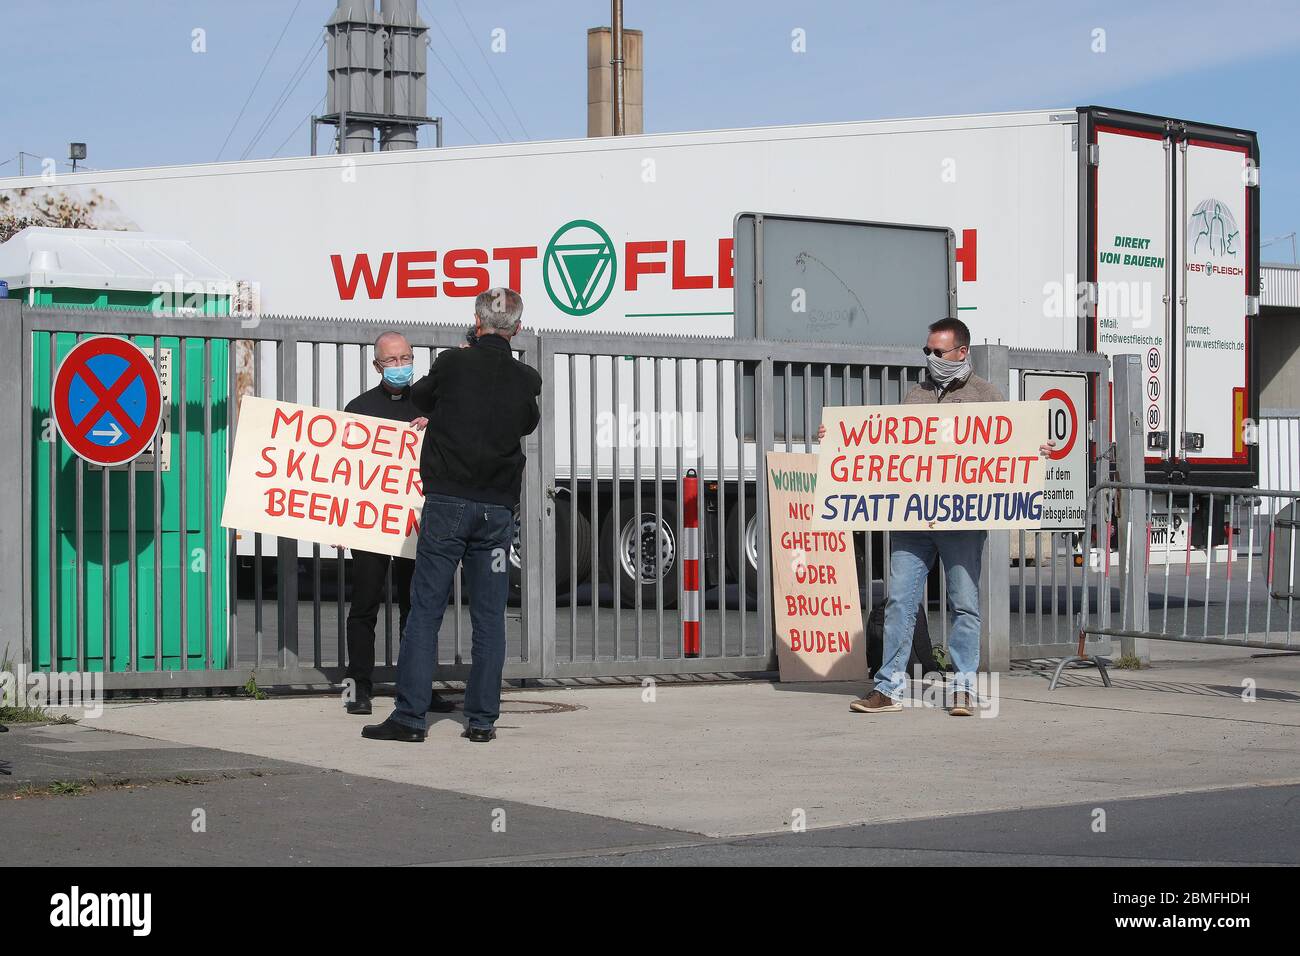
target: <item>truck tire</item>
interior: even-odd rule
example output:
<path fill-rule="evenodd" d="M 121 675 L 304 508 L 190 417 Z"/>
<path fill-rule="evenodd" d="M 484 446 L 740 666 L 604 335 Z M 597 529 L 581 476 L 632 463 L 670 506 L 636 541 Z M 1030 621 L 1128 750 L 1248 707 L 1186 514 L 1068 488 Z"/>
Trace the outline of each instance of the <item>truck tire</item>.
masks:
<path fill-rule="evenodd" d="M 757 554 L 759 543 L 759 525 L 756 516 L 756 506 L 751 489 L 747 489 L 745 504 L 745 593 L 749 603 L 755 602 L 759 592 Z M 736 518 L 739 502 L 734 500 L 728 507 L 726 526 L 726 537 L 724 542 L 727 572 L 730 582 L 735 583 L 739 581 L 740 573 L 740 558 L 736 544 L 737 532 Z"/>
<path fill-rule="evenodd" d="M 570 557 L 571 551 L 572 511 L 569 499 L 563 495 L 555 499 L 555 587 L 557 595 L 569 593 L 571 566 Z M 522 600 L 522 579 L 520 547 L 519 508 L 516 504 L 514 511 L 514 528 L 509 557 L 510 595 L 512 601 L 517 604 Z M 580 511 L 577 516 L 577 557 L 578 585 L 590 579 L 591 566 L 591 527 L 587 519 Z"/>
<path fill-rule="evenodd" d="M 630 496 L 619 501 L 619 530 L 615 536 L 612 509 L 603 517 L 600 534 L 600 543 L 603 579 L 613 587 L 616 575 L 622 607 L 635 607 L 638 586 L 643 607 L 655 608 L 656 604 L 655 549 L 655 527 L 658 523 L 663 533 L 659 571 L 662 582 L 664 608 L 676 608 L 680 558 L 680 543 L 677 537 L 677 509 L 675 501 L 665 498 L 661 517 L 655 515 L 653 496 L 642 495 L 640 522 L 635 519 L 634 499 Z"/>

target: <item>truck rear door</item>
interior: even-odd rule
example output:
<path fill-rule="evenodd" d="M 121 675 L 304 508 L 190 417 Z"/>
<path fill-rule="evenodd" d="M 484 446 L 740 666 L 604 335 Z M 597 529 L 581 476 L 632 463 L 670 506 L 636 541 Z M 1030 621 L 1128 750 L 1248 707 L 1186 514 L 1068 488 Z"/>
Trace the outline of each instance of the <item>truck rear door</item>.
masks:
<path fill-rule="evenodd" d="M 1107 355 L 1138 354 L 1142 359 L 1148 478 L 1154 481 L 1183 480 L 1201 484 L 1252 485 L 1255 480 L 1255 451 L 1248 425 L 1258 414 L 1258 392 L 1250 330 L 1258 281 L 1257 144 L 1253 133 L 1092 107 L 1080 110 L 1083 175 L 1081 269 L 1096 304 L 1081 336 L 1089 348 Z"/>
<path fill-rule="evenodd" d="M 1173 441 L 1178 456 L 1189 462 L 1199 484 L 1236 484 L 1243 471 L 1255 474 L 1255 447 L 1249 424 L 1258 416 L 1258 377 L 1252 374 L 1251 323 L 1257 309 L 1258 189 L 1258 153 L 1253 134 L 1185 126 L 1178 131 L 1175 178 L 1180 286 L 1177 298 L 1177 326 L 1180 331 L 1178 363 L 1182 371 L 1176 383 L 1178 432 Z"/>
<path fill-rule="evenodd" d="M 1095 306 L 1089 346 L 1104 355 L 1139 354 L 1143 361 L 1148 464 L 1161 464 L 1171 453 L 1167 438 L 1171 424 L 1171 311 L 1169 307 L 1172 197 L 1171 140 L 1163 128 L 1101 115 L 1089 127 L 1088 173 L 1091 234 L 1088 274 Z"/>

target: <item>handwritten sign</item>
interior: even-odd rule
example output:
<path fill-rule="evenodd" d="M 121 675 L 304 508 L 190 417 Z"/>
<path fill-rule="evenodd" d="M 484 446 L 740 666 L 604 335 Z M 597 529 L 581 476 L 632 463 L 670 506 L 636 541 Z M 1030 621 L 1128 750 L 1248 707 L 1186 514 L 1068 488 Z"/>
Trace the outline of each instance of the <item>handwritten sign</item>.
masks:
<path fill-rule="evenodd" d="M 241 402 L 226 498 L 221 520 L 221 526 L 405 557 L 414 558 L 423 498 L 419 472 L 422 433 L 396 421 L 247 396 Z"/>
<path fill-rule="evenodd" d="M 864 680 L 867 675 L 864 629 L 851 531 L 827 531 L 812 524 L 817 462 L 815 455 L 768 452 L 767 458 L 773 593 L 780 677 L 782 681 L 833 680 Z"/>
<path fill-rule="evenodd" d="M 815 524 L 819 529 L 914 530 L 1036 529 L 1043 524 L 1043 464 L 1038 448 L 1047 441 L 1047 409 L 1042 402 L 825 408 L 822 418 L 827 430 L 820 447 L 815 500 Z"/>

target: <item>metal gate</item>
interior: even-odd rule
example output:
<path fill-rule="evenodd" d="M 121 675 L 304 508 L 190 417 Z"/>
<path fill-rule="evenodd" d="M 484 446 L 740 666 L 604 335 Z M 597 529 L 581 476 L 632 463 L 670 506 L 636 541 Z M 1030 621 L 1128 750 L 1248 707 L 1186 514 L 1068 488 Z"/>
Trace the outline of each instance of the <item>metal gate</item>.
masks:
<path fill-rule="evenodd" d="M 11 452 L 9 518 L 4 553 L 14 572 L 4 578 L 5 604 L 21 612 L 22 651 L 12 641 L 2 650 L 32 669 L 103 672 L 107 690 L 215 687 L 338 684 L 345 673 L 346 566 L 329 547 L 259 534 L 245 535 L 217 526 L 224 498 L 223 467 L 238 429 L 238 396 L 250 394 L 337 409 L 379 380 L 370 363 L 370 347 L 386 323 L 267 317 L 243 320 L 23 307 L 0 300 L 0 320 L 7 329 L 1 374 L 22 414 L 5 420 L 3 435 Z M 50 377 L 33 375 L 43 356 L 52 369 L 72 343 L 93 335 L 128 336 L 158 363 L 164 351 L 171 351 L 170 433 L 154 438 L 153 463 L 97 472 L 65 451 L 48 420 Z M 541 574 L 535 553 L 540 532 L 540 480 L 532 470 L 522 495 L 511 604 L 507 613 L 507 679 L 541 676 Z M 469 624 L 459 573 L 440 635 L 440 675 L 459 681 L 468 675 Z M 390 571 L 387 598 L 378 623 L 375 680 L 393 680 L 399 638 Z M 438 351 L 463 344 L 464 330 L 424 325 L 402 330 L 414 348 L 417 366 L 427 368 Z M 529 332 L 513 339 L 517 359 L 537 364 L 538 339 Z M 167 520 L 173 510 L 170 469 L 177 470 L 178 523 Z M 203 492 L 197 510 L 185 503 L 191 479 Z M 541 459 L 536 433 L 524 442 L 530 461 Z M 161 454 L 163 442 L 174 442 L 169 463 Z M 218 352 L 230 357 L 220 368 L 212 362 Z M 38 563 L 36 543 L 50 542 Z M 89 533 L 103 548 L 86 546 Z"/>
<path fill-rule="evenodd" d="M 11 331 L 0 350 L 0 378 L 11 400 L 0 436 L 24 452 L 2 460 L 7 487 L 23 490 L 3 499 L 8 529 L 3 551 L 6 652 L 32 669 L 103 671 L 107 689 L 191 688 L 328 685 L 342 681 L 346 654 L 347 568 L 330 547 L 220 529 L 224 465 L 238 429 L 238 396 L 250 394 L 336 409 L 379 380 L 370 365 L 370 347 L 386 323 L 279 317 L 224 319 L 30 308 L 0 300 L 0 318 Z M 508 615 L 506 679 L 771 672 L 775 669 L 764 454 L 768 451 L 812 452 L 823 406 L 897 403 L 921 379 L 921 350 L 753 340 L 523 333 L 514 339 L 516 357 L 542 371 L 542 423 L 524 444 L 527 457 Z M 106 334 L 131 337 L 150 355 L 174 350 L 170 433 L 154 442 L 173 441 L 172 478 L 138 461 L 104 478 L 61 450 L 44 417 L 50 385 L 33 370 L 58 361 L 61 341 Z M 1018 571 L 1012 567 L 1011 533 L 991 532 L 984 559 L 982 660 L 988 669 L 1006 669 L 1012 660 L 1069 653 L 1079 599 L 1078 534 L 1017 534 Z M 975 370 L 1014 400 L 1023 370 L 1084 372 L 1102 421 L 1108 413 L 1108 373 L 1101 356 L 974 346 Z M 468 676 L 469 623 L 458 577 L 440 636 L 440 679 L 461 680 Z M 888 596 L 889 533 L 858 534 L 859 580 L 865 612 Z M 391 585 L 377 628 L 376 681 L 393 680 L 400 634 Z M 464 340 L 461 329 L 424 325 L 401 329 L 415 349 L 417 370 Z M 924 609 L 941 644 L 947 633 L 945 582 L 936 569 Z M 67 547 L 68 567 L 59 567 L 51 549 L 35 560 L 41 536 Z M 174 479 L 187 516 L 178 528 L 167 525 Z M 687 595 L 682 566 L 698 559 L 699 591 Z M 698 619 L 698 651 L 683 641 L 683 625 Z"/>
<path fill-rule="evenodd" d="M 544 407 L 541 473 L 549 504 L 560 517 L 546 526 L 543 554 L 555 554 L 555 535 L 566 530 L 573 550 L 569 569 L 546 566 L 544 626 L 553 627 L 542 642 L 547 677 L 770 671 L 775 666 L 770 599 L 770 554 L 766 538 L 767 488 L 763 463 L 766 451 L 812 452 L 823 405 L 896 403 L 917 380 L 925 360 L 914 350 L 751 340 L 545 334 L 541 338 Z M 683 543 L 696 536 L 700 542 L 699 655 L 687 656 L 683 626 L 695 616 L 685 597 L 681 569 Z M 863 550 L 861 574 L 867 611 L 882 593 L 871 582 L 888 568 L 878 555 L 888 535 L 870 535 Z M 699 480 L 693 516 L 684 514 L 684 482 L 691 471 Z M 698 528 L 698 535 L 683 534 L 688 523 Z"/>

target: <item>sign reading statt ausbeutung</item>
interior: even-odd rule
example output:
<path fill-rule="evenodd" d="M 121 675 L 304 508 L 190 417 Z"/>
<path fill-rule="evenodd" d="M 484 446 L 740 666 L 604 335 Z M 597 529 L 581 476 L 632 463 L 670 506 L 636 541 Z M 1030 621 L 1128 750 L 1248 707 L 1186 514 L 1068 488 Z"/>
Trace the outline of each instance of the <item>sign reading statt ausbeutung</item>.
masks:
<path fill-rule="evenodd" d="M 423 497 L 419 468 L 422 433 L 400 422 L 248 396 L 241 401 L 222 526 L 413 558 Z"/>
<path fill-rule="evenodd" d="M 822 415 L 827 430 L 820 447 L 814 523 L 816 527 L 862 530 L 927 530 L 1038 529 L 1043 523 L 1043 463 L 1038 450 L 1047 440 L 1047 407 L 1042 401 L 827 408 Z"/>

